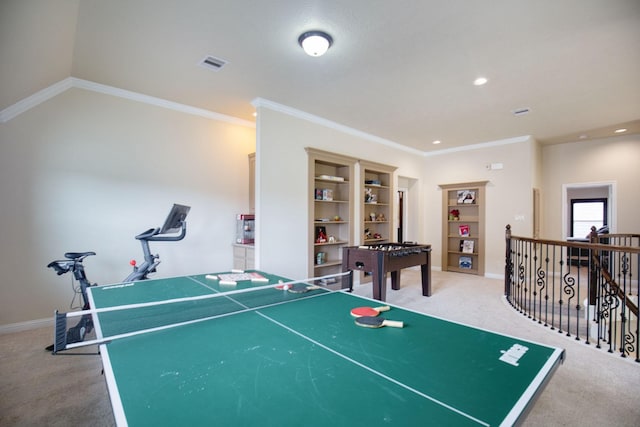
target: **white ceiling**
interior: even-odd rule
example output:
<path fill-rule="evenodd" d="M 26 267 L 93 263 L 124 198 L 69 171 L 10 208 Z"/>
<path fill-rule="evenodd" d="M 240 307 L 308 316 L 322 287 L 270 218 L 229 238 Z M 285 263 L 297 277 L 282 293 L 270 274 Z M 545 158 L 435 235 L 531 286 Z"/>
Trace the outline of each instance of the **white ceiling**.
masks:
<path fill-rule="evenodd" d="M 28 70 L 37 76 L 26 78 L 27 70 L 2 67 L 2 87 L 11 96 L 0 95 L 0 109 L 41 89 L 42 81 L 54 82 L 70 76 L 120 88 L 248 120 L 254 120 L 251 101 L 260 97 L 424 152 L 529 135 L 545 143 L 577 141 L 582 133 L 592 138 L 606 136 L 623 124 L 633 133 L 640 132 L 640 0 L 314 0 L 58 0 L 39 16 L 35 9 L 13 17 L 14 38 L 9 49 L 7 39 L 2 44 L 2 61 L 16 56 L 21 67 L 38 67 L 44 70 Z M 327 54 L 317 58 L 306 56 L 296 41 L 302 32 L 317 29 L 327 31 L 335 41 Z M 197 65 L 207 54 L 229 61 L 223 69 L 215 73 Z M 31 16 L 31 32 L 16 46 L 15 32 L 26 32 L 20 20 Z M 490 79 L 486 85 L 478 88 L 471 83 L 480 75 Z M 512 111 L 529 107 L 531 113 L 515 117 Z M 50 54 L 50 71 L 40 61 Z M 18 6 L 2 9 L 17 15 Z M 73 23 L 76 33 L 68 34 Z M 43 22 L 52 22 L 50 31 Z"/>

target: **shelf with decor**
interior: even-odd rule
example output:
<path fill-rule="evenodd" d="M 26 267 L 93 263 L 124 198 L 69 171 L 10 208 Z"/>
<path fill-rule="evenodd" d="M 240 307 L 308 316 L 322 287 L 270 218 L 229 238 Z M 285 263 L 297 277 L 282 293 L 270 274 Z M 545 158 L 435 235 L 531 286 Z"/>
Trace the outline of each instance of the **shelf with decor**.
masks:
<path fill-rule="evenodd" d="M 361 192 L 361 215 L 363 216 L 361 226 L 362 234 L 360 244 L 369 244 L 384 243 L 393 241 L 393 226 L 392 222 L 393 208 L 393 194 L 392 190 L 393 182 L 393 174 L 396 168 L 392 166 L 360 160 L 360 164 L 361 184 L 360 188 Z"/>
<path fill-rule="evenodd" d="M 353 245 L 353 201 L 354 187 L 353 178 L 356 159 L 307 147 L 306 149 L 309 163 L 309 228 L 308 271 L 309 277 L 339 273 L 341 269 L 342 257 L 342 247 Z"/>
<path fill-rule="evenodd" d="M 451 184 L 441 184 L 442 194 L 442 270 L 480 275 L 484 275 L 484 237 L 485 232 L 484 215 L 486 202 L 485 197 L 485 188 L 487 181 L 472 182 Z"/>

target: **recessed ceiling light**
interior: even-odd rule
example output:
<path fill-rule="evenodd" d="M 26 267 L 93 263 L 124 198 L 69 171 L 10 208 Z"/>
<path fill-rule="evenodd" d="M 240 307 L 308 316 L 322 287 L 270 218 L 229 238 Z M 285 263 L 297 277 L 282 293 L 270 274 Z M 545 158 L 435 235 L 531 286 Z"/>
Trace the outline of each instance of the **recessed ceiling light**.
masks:
<path fill-rule="evenodd" d="M 627 131 L 627 129 L 625 128 L 621 128 L 616 130 L 615 129 L 615 133 L 622 133 Z"/>
<path fill-rule="evenodd" d="M 440 140 L 436 140 L 431 143 L 435 145 L 442 143 L 441 142 Z"/>
<path fill-rule="evenodd" d="M 579 137 L 579 139 L 587 139 L 588 137 L 589 136 L 585 134 L 581 134 Z"/>
<path fill-rule="evenodd" d="M 484 77 L 479 77 L 474 80 L 473 84 L 477 86 L 481 86 L 487 83 L 488 81 L 488 79 Z"/>

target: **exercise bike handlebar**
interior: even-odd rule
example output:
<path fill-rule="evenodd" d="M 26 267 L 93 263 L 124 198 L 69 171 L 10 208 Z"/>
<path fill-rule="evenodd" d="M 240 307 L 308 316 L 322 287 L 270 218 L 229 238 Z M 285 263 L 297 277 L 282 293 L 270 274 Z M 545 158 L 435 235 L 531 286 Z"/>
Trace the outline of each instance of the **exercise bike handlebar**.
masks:
<path fill-rule="evenodd" d="M 138 235 L 134 238 L 138 240 L 153 241 L 179 241 L 183 239 L 186 235 L 186 222 L 181 220 L 181 229 L 180 234 L 176 235 L 166 235 L 160 234 L 161 228 L 155 228 L 149 229 Z"/>
<path fill-rule="evenodd" d="M 179 235 L 170 235 L 160 234 L 162 229 L 158 228 L 150 229 L 136 236 L 135 238 L 140 241 L 143 250 L 144 260 L 140 266 L 136 265 L 135 260 L 132 260 L 133 270 L 124 280 L 123 282 L 127 282 L 139 280 L 143 280 L 148 278 L 148 274 L 156 272 L 156 267 L 160 264 L 159 256 L 151 253 L 149 246 L 149 241 L 178 241 L 183 239 L 186 234 L 186 221 L 182 218 L 179 223 L 181 229 Z"/>

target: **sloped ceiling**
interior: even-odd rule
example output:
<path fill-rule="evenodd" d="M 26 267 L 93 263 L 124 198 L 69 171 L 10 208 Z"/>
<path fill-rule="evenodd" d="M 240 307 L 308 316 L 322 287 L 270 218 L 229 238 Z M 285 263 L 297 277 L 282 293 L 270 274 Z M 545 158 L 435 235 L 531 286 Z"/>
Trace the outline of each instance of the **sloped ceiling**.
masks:
<path fill-rule="evenodd" d="M 260 97 L 424 152 L 530 135 L 544 143 L 576 141 L 584 134 L 587 138 L 609 136 L 617 127 L 627 127 L 629 132 L 640 132 L 640 0 L 493 0 L 489 2 L 466 0 L 409 0 L 395 3 L 385 0 L 281 0 L 277 1 L 223 0 L 66 0 L 27 2 L 7 0 L 0 3 L 0 110 L 53 83 L 70 76 L 216 112 L 246 120 L 254 120 L 251 101 Z M 301 32 L 318 28 L 331 34 L 335 42 L 327 54 L 318 58 L 306 56 L 296 42 Z M 197 65 L 208 54 L 229 61 L 218 73 Z M 490 82 L 478 88 L 471 83 L 478 76 L 486 76 Z M 531 112 L 515 117 L 513 111 L 526 108 Z"/>
<path fill-rule="evenodd" d="M 73 52 L 75 43 L 78 0 L 33 1 L 4 0 L 0 2 L 0 111 L 31 95 L 72 75 Z"/>

